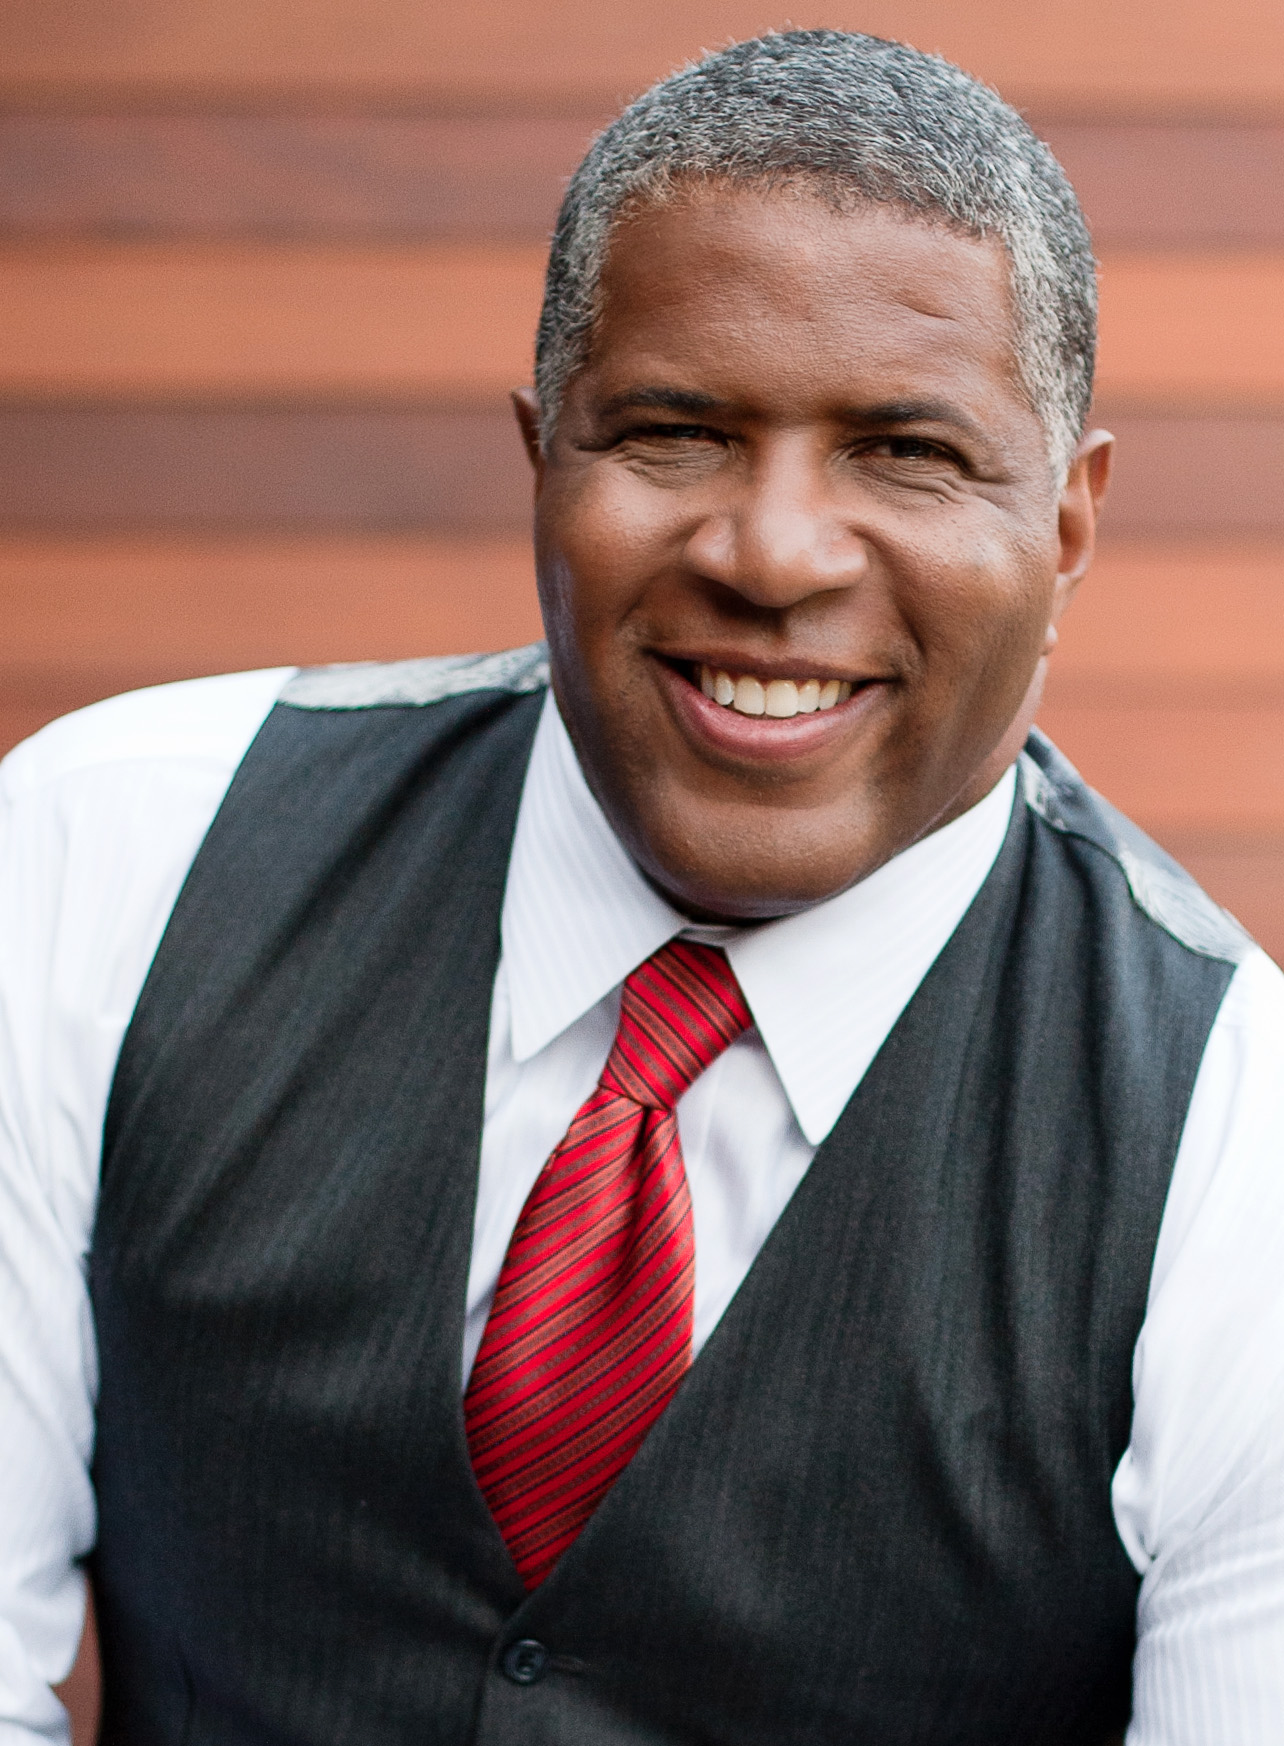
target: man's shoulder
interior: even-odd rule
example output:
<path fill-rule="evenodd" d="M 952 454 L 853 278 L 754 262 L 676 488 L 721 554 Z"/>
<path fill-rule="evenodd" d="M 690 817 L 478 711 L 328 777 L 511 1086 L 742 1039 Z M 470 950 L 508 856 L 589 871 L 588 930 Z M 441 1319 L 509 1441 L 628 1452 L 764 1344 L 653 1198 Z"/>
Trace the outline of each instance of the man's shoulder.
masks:
<path fill-rule="evenodd" d="M 491 653 L 436 657 L 385 663 L 357 663 L 307 669 L 297 673 L 283 689 L 279 699 L 283 705 L 304 710 L 341 711 L 406 707 L 421 707 L 476 693 L 497 692 L 519 695 L 534 693 L 548 686 L 549 670 L 546 645 L 538 643 Z"/>
<path fill-rule="evenodd" d="M 233 771 L 296 668 L 284 667 L 175 682 L 111 697 L 53 721 L 12 751 L 0 766 L 0 793 L 10 800 L 49 789 L 83 774 L 104 774 L 113 768 L 180 765 Z"/>
<path fill-rule="evenodd" d="M 157 764 L 235 771 L 273 707 L 278 703 L 304 711 L 348 711 L 426 705 L 484 692 L 534 693 L 548 684 L 547 651 L 542 643 L 493 653 L 437 657 L 382 663 L 357 663 L 305 669 L 282 667 L 182 681 L 120 694 L 57 719 L 18 746 L 0 764 L 0 795 L 11 801 L 26 793 L 44 790 L 83 773 Z"/>
<path fill-rule="evenodd" d="M 1236 966 L 1259 949 L 1239 923 L 1198 885 L 1189 873 L 1129 819 L 1085 783 L 1073 766 L 1044 735 L 1034 730 L 1019 760 L 1019 775 L 1026 805 L 1045 827 L 1068 844 L 1088 845 L 1088 853 L 1112 865 L 1128 890 L 1134 909 L 1188 952 Z"/>

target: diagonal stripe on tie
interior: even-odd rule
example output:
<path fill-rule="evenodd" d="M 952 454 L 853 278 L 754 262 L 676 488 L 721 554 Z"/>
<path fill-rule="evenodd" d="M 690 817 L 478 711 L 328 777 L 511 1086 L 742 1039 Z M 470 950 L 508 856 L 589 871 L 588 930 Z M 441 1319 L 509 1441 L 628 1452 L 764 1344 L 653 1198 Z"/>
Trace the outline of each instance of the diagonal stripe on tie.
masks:
<path fill-rule="evenodd" d="M 674 1108 L 682 1093 L 752 1021 L 725 954 L 714 948 L 674 940 L 646 961 L 624 982 L 618 1031 L 599 1084 L 544 1167 L 517 1222 L 465 1398 L 465 1427 L 477 1480 L 528 1590 L 543 1580 L 619 1476 L 668 1402 L 690 1362 L 694 1257 L 691 1209 Z"/>

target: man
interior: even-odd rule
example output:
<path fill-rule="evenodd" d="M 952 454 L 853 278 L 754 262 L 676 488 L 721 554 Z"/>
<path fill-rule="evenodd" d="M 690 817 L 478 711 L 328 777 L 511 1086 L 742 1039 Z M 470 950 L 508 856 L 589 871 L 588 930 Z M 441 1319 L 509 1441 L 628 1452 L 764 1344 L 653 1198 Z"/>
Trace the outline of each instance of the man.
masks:
<path fill-rule="evenodd" d="M 1284 1729 L 1284 1206 L 1281 976 L 1166 857 L 1089 791 L 1031 726 L 1058 621 L 1089 563 L 1110 438 L 1083 432 L 1093 373 L 1094 267 L 1076 202 L 1050 155 L 997 97 L 941 61 L 865 37 L 810 31 L 739 44 L 657 86 L 605 132 L 572 182 L 553 245 L 533 390 L 516 397 L 536 476 L 536 546 L 549 652 L 205 681 L 115 700 L 46 730 L 6 764 L 0 1077 L 5 1465 L 0 1662 L 7 1739 L 58 1737 L 49 1683 L 66 1673 L 81 1615 L 74 1561 L 91 1553 L 105 1663 L 106 1740 L 142 1746 L 359 1743 L 912 1742 L 1266 1746 Z"/>

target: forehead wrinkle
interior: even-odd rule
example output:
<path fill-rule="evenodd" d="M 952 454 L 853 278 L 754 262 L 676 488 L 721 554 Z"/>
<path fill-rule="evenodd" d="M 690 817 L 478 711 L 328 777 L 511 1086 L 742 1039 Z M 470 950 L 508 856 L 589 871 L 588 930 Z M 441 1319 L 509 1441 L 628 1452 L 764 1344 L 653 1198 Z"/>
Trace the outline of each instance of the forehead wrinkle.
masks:
<path fill-rule="evenodd" d="M 631 408 L 681 411 L 693 414 L 703 414 L 726 409 L 728 402 L 717 396 L 704 392 L 660 385 L 631 387 L 611 395 L 602 405 L 601 411 L 607 416 Z"/>

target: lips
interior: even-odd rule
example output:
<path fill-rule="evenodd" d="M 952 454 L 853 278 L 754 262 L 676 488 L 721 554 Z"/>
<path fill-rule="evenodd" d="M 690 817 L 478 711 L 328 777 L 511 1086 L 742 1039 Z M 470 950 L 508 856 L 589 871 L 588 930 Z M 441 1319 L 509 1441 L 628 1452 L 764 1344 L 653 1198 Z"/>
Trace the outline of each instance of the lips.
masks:
<path fill-rule="evenodd" d="M 805 665 L 787 679 L 779 673 L 755 673 L 724 657 L 725 665 L 689 658 L 661 657 L 653 668 L 676 724 L 698 756 L 745 770 L 769 767 L 780 773 L 792 768 L 800 777 L 861 731 L 886 694 L 887 686 L 875 677 L 847 680 L 805 676 Z M 722 697 L 732 692 L 729 702 L 718 701 L 719 678 Z M 819 700 L 826 687 L 830 687 L 823 709 Z"/>
<path fill-rule="evenodd" d="M 809 678 L 798 680 L 767 677 L 749 673 L 736 674 L 701 663 L 698 669 L 699 685 L 704 695 L 721 706 L 744 716 L 783 719 L 832 709 L 852 696 L 852 682 L 833 679 Z"/>

